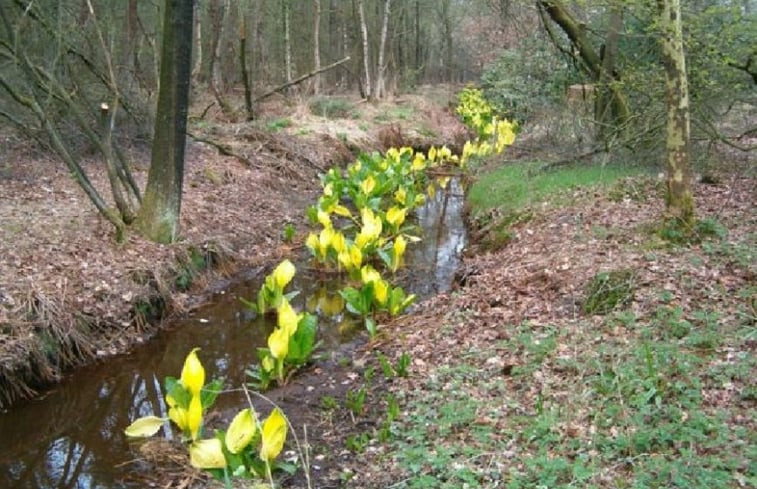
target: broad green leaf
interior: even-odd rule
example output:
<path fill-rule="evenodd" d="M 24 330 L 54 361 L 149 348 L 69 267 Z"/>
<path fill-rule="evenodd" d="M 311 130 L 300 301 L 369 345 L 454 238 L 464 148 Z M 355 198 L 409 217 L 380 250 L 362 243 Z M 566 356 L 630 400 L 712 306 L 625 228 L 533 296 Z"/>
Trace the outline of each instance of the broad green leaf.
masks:
<path fill-rule="evenodd" d="M 136 420 L 127 427 L 123 432 L 129 437 L 149 437 L 157 433 L 166 421 L 166 419 L 153 416 L 146 416 Z"/>
<path fill-rule="evenodd" d="M 226 461 L 223 453 L 222 444 L 220 440 L 216 438 L 199 440 L 192 443 L 189 448 L 190 458 L 190 464 L 194 467 L 200 469 L 222 469 L 226 467 Z"/>

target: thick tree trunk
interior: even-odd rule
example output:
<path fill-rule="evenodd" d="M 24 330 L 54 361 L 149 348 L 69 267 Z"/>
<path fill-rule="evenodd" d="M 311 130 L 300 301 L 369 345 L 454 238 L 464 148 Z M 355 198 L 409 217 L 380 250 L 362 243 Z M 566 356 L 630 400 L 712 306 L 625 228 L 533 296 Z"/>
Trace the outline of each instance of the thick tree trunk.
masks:
<path fill-rule="evenodd" d="M 185 0 L 166 0 L 165 7 L 160 75 L 161 76 L 151 162 L 145 195 L 136 222 L 137 226 L 147 238 L 158 242 L 167 243 L 175 241 L 179 233 L 179 222 L 183 180 L 187 114 L 190 79 L 193 15 L 193 2 Z"/>
<path fill-rule="evenodd" d="M 369 100 L 373 100 L 371 82 L 370 69 L 369 48 L 367 27 L 365 19 L 364 8 L 364 4 L 363 0 L 358 0 L 357 4 L 361 35 L 362 45 L 362 51 L 364 75 L 364 91 L 365 97 Z"/>
<path fill-rule="evenodd" d="M 385 95 L 385 78 L 386 66 L 385 59 L 386 43 L 387 39 L 391 5 L 391 0 L 385 0 L 381 34 L 378 57 L 378 62 L 374 95 L 376 99 L 382 99 Z"/>
<path fill-rule="evenodd" d="M 666 159 L 667 175 L 667 207 L 669 212 L 688 228 L 693 227 L 695 217 L 694 210 L 694 200 L 691 185 L 691 176 L 689 160 L 690 124 L 689 99 L 685 57 L 683 46 L 680 0 L 657 0 L 660 16 L 660 24 L 662 40 L 662 51 L 666 77 L 667 117 Z"/>
<path fill-rule="evenodd" d="M 195 16 L 196 20 L 195 31 L 196 34 L 195 61 L 191 74 L 192 79 L 196 81 L 200 79 L 202 71 L 203 56 L 202 45 L 202 27 L 201 16 L 199 10 L 199 5 L 195 3 Z"/>
<path fill-rule="evenodd" d="M 315 11 L 314 26 L 313 48 L 314 50 L 314 71 L 319 71 L 321 67 L 320 46 L 320 33 L 321 11 L 321 4 L 320 0 L 314 0 Z M 313 92 L 315 95 L 319 95 L 321 91 L 321 79 L 320 75 L 315 75 L 313 79 Z"/>

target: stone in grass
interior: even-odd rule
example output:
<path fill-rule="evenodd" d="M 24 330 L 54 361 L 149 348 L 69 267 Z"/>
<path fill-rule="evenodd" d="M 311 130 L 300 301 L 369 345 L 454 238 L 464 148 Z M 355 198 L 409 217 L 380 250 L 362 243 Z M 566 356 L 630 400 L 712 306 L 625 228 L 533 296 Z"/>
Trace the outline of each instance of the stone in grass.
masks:
<path fill-rule="evenodd" d="M 635 288 L 635 278 L 632 269 L 620 269 L 611 271 L 597 273 L 588 284 L 586 288 L 586 297 L 582 305 L 583 312 L 590 315 L 600 315 L 607 314 L 618 306 L 627 305 L 631 300 L 633 296 Z"/>

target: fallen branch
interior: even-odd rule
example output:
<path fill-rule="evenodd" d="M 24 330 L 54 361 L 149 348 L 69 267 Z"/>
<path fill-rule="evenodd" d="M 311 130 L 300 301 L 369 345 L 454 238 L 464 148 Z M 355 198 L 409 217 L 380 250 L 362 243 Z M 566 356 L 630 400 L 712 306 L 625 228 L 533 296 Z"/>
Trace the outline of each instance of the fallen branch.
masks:
<path fill-rule="evenodd" d="M 217 149 L 219 153 L 225 156 L 229 156 L 235 158 L 244 164 L 251 167 L 260 167 L 251 161 L 251 160 L 240 154 L 235 152 L 231 147 L 219 142 L 187 131 L 186 134 L 195 141 L 207 144 Z"/>
<path fill-rule="evenodd" d="M 253 100 L 253 103 L 257 103 L 277 93 L 302 82 L 316 75 L 334 68 L 352 59 L 348 56 L 343 59 L 317 70 L 312 71 L 293 80 L 277 87 L 267 92 Z"/>

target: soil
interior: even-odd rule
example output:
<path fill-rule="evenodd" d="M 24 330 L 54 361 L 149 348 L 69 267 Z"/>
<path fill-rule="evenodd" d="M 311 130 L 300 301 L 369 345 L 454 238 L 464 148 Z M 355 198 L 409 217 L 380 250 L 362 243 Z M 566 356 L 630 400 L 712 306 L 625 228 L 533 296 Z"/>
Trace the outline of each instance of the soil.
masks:
<path fill-rule="evenodd" d="M 344 99 L 351 108 L 350 119 L 332 120 L 310 114 L 307 100 L 272 99 L 260 108 L 260 121 L 245 123 L 227 120 L 211 110 L 200 116 L 207 104 L 199 100 L 191 111 L 181 218 L 181 240 L 171 245 L 158 245 L 130 232 L 123 243 L 116 243 L 112 227 L 101 218 L 59 161 L 10 134 L 3 134 L 0 152 L 0 378 L 0 409 L 35 394 L 39 388 L 57 380 L 67 369 L 126 351 L 136 343 L 145 341 L 170 317 L 187 312 L 200 303 L 214 284 L 256 266 L 270 264 L 288 250 L 282 239 L 285 224 L 291 223 L 304 232 L 304 208 L 313 202 L 320 172 L 352 160 L 357 152 L 379 150 L 398 143 L 420 146 L 439 145 L 462 138 L 465 132 L 447 106 L 454 88 L 436 87 L 418 95 L 397 98 L 373 105 L 354 99 Z M 149 148 L 135 144 L 128 149 L 137 181 L 144 186 L 149 162 Z M 84 156 L 84 166 L 97 189 L 108 188 L 101 162 Z M 426 127 L 422 135 L 413 129 Z"/>

